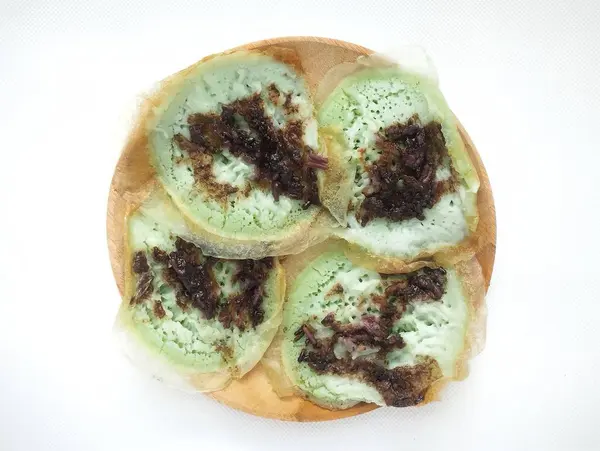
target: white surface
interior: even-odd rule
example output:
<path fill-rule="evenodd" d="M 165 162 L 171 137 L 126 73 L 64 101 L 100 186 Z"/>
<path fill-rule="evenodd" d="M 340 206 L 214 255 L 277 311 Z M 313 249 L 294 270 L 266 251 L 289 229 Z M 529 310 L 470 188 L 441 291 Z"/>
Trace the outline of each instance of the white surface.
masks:
<path fill-rule="evenodd" d="M 599 144 L 600 7 L 596 0 L 464 1 L 388 0 L 380 7 L 365 1 L 274 2 L 237 5 L 133 0 L 92 2 L 3 0 L 0 6 L 0 124 L 2 171 L 0 178 L 0 282 L 0 450 L 283 450 L 357 449 L 361 441 L 370 449 L 551 450 L 596 450 L 600 448 L 600 390 L 596 379 L 600 373 L 598 272 Z M 111 327 L 119 301 L 109 265 L 105 237 L 105 212 L 108 187 L 137 94 L 151 83 L 207 54 L 264 37 L 295 34 L 324 35 L 353 41 L 383 52 L 395 42 L 416 42 L 429 50 L 438 68 L 442 89 L 479 148 L 492 179 L 498 214 L 498 254 L 489 303 L 488 343 L 484 353 L 473 362 L 470 378 L 446 391 L 444 402 L 417 409 L 383 409 L 344 421 L 316 424 L 281 423 L 237 413 L 204 397 L 173 392 L 136 372 L 111 344 Z"/>

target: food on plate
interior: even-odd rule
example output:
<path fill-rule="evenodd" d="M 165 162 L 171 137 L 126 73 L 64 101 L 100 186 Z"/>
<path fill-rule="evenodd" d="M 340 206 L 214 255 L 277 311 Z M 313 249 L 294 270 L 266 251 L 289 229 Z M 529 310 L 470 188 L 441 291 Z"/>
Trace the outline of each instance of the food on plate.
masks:
<path fill-rule="evenodd" d="M 436 84 L 426 77 L 409 72 L 397 66 L 378 66 L 360 67 L 341 79 L 324 100 L 318 111 L 318 119 L 330 166 L 322 176 L 327 186 L 329 177 L 334 177 L 339 190 L 323 197 L 323 203 L 344 227 L 335 233 L 364 252 L 389 264 L 391 271 L 405 269 L 405 263 L 434 255 L 457 254 L 473 249 L 469 239 L 477 228 L 478 218 L 477 203 L 478 177 L 457 127 L 457 122 Z"/>
<path fill-rule="evenodd" d="M 286 264 L 296 268 L 289 271 L 297 273 L 287 292 L 281 331 L 273 346 L 280 354 L 282 374 L 273 378 L 285 377 L 296 392 L 318 405 L 331 409 L 345 409 L 362 402 L 401 407 L 419 404 L 432 399 L 442 383 L 466 376 L 466 361 L 482 345 L 483 294 L 481 269 L 475 260 L 454 267 L 426 266 L 406 274 L 386 275 L 355 265 L 338 249 L 331 249 L 311 258 L 294 257 Z M 298 265 L 293 260 L 303 261 Z M 274 386 L 283 386 L 276 381 Z"/>
<path fill-rule="evenodd" d="M 412 48 L 390 58 L 382 55 L 356 56 L 366 52 L 353 46 L 338 48 L 325 41 L 283 40 L 277 45 L 252 45 L 208 57 L 166 79 L 146 98 L 114 175 L 109 204 L 109 248 L 122 299 L 114 330 L 133 363 L 173 387 L 211 393 L 211 397 L 240 410 L 267 417 L 314 421 L 355 415 L 382 406 L 407 407 L 435 401 L 446 383 L 467 377 L 469 360 L 483 348 L 485 333 L 485 291 L 493 267 L 495 225 L 491 187 L 478 154 L 441 93 L 429 58 Z"/>
<path fill-rule="evenodd" d="M 139 365 L 147 367 L 154 375 L 180 387 L 206 391 L 222 389 L 233 379 L 240 378 L 256 365 L 270 343 L 281 321 L 281 309 L 284 293 L 284 278 L 282 269 L 276 258 L 269 257 L 258 260 L 228 260 L 205 256 L 189 239 L 189 232 L 176 209 L 159 194 L 154 194 L 129 217 L 126 256 L 126 289 L 118 320 L 118 328 L 129 355 Z"/>

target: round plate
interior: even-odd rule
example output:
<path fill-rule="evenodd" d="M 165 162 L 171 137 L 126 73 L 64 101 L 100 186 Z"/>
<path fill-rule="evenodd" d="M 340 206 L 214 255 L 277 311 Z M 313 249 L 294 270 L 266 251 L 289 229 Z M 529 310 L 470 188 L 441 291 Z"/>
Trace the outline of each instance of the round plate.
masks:
<path fill-rule="evenodd" d="M 153 179 L 153 172 L 144 152 L 139 151 L 141 143 L 139 129 L 141 122 L 132 132 L 115 169 L 109 196 L 107 220 L 108 243 L 112 268 L 120 293 L 124 291 L 124 248 L 126 217 L 137 206 Z M 258 416 L 297 421 L 322 421 L 352 416 L 372 410 L 378 406 L 370 404 L 361 404 L 347 410 L 329 411 L 299 397 L 279 398 L 273 390 L 262 366 L 258 365 L 241 379 L 232 382 L 226 389 L 208 394 L 213 398 L 232 407 Z M 240 46 L 231 50 L 265 50 L 272 46 L 282 47 L 295 50 L 301 62 L 310 90 L 314 93 L 317 85 L 326 72 L 337 64 L 355 61 L 358 56 L 372 54 L 371 50 L 355 44 L 333 39 L 314 37 L 287 37 L 264 40 Z M 479 226 L 489 240 L 476 256 L 482 268 L 487 288 L 490 282 L 494 263 L 496 234 L 495 211 L 490 183 L 481 159 L 464 128 L 459 123 L 459 130 L 478 173 L 481 185 L 478 194 Z M 148 169 L 141 171 L 140 166 Z"/>

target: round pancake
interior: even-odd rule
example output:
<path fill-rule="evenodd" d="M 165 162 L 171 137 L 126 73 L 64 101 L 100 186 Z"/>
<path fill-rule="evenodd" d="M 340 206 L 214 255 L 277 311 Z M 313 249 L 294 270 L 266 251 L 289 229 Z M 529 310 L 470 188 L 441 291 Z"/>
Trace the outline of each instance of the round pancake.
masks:
<path fill-rule="evenodd" d="M 153 97 L 153 116 L 146 122 L 149 152 L 159 180 L 180 210 L 205 233 L 202 248 L 206 254 L 230 258 L 256 258 L 300 251 L 308 233 L 317 234 L 319 218 L 323 216 L 317 188 L 317 171 L 327 163 L 318 156 L 318 135 L 311 99 L 302 75 L 295 67 L 269 54 L 258 52 L 234 52 L 213 57 L 168 80 Z"/>
<path fill-rule="evenodd" d="M 126 289 L 117 322 L 120 337 L 130 358 L 139 365 L 148 369 L 153 375 L 179 387 L 204 391 L 222 390 L 232 379 L 240 378 L 255 366 L 269 345 L 280 323 L 284 288 L 283 270 L 275 258 L 256 260 L 228 260 L 204 256 L 199 248 L 186 239 L 189 235 L 178 211 L 168 204 L 160 193 L 155 193 L 129 217 Z M 156 211 L 162 214 L 157 218 Z"/>
<path fill-rule="evenodd" d="M 355 70 L 341 79 L 319 109 L 318 117 L 331 167 L 322 175 L 324 185 L 331 185 L 329 178 L 335 179 L 340 189 L 323 197 L 323 203 L 345 228 L 334 232 L 367 254 L 397 262 L 395 270 L 403 269 L 406 262 L 429 257 L 441 251 L 465 251 L 468 246 L 463 246 L 478 226 L 477 195 L 479 180 L 457 127 L 457 123 L 436 84 L 426 78 L 392 65 L 369 67 L 357 65 Z"/>

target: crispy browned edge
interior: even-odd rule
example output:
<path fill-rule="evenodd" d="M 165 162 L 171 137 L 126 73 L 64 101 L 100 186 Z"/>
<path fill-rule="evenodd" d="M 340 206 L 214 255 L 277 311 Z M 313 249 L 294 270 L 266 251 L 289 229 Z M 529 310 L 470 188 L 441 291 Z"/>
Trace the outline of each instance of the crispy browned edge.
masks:
<path fill-rule="evenodd" d="M 116 167 L 110 188 L 107 216 L 107 232 L 109 253 L 114 276 L 120 292 L 124 293 L 124 246 L 126 217 L 152 189 L 154 176 L 147 153 L 136 151 L 146 146 L 144 124 L 150 113 L 144 106 L 130 134 Z M 299 397 L 281 399 L 275 393 L 262 366 L 258 365 L 243 378 L 233 382 L 224 390 L 210 394 L 213 398 L 236 409 L 259 416 L 295 421 L 321 421 L 337 419 L 356 415 L 370 411 L 378 406 L 363 404 L 345 410 L 331 411 L 317 406 Z M 315 37 L 286 37 L 259 41 L 237 47 L 228 51 L 245 50 L 255 50 L 264 51 L 275 46 L 295 51 L 297 58 L 301 62 L 310 90 L 314 94 L 319 81 L 329 69 L 340 63 L 354 61 L 358 56 L 372 54 L 371 50 L 358 45 L 334 39 Z M 486 243 L 481 247 L 475 256 L 481 267 L 486 291 L 489 286 L 494 263 L 496 234 L 495 225 L 495 211 L 491 188 L 484 166 L 474 146 L 463 127 L 459 123 L 459 129 L 479 174 L 481 184 L 478 195 L 480 222 L 478 228 L 482 228 Z M 435 399 L 444 383 L 440 383 L 431 389 L 426 398 L 427 402 Z M 172 76 L 185 75 L 193 66 Z M 216 56 L 212 55 L 201 60 L 205 61 Z"/>

